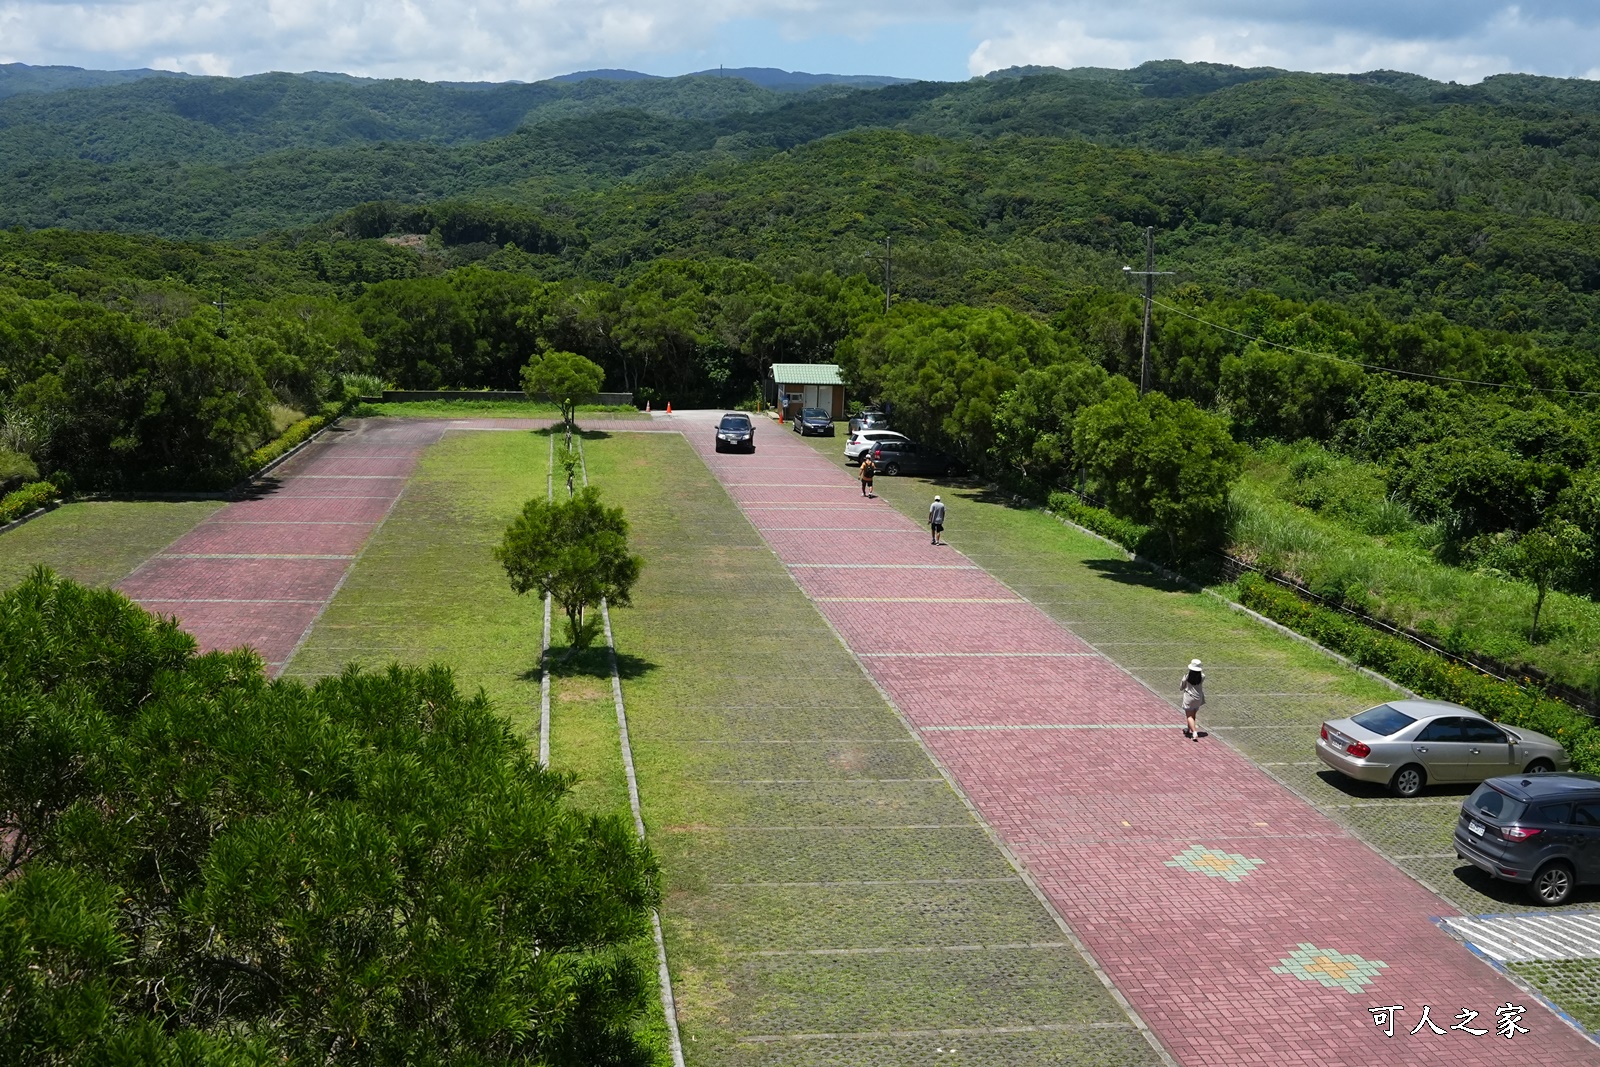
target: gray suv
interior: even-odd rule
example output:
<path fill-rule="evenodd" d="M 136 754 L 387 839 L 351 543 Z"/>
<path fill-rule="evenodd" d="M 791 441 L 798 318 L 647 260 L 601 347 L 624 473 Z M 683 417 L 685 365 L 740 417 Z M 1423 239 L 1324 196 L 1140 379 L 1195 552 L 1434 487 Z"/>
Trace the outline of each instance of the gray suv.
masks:
<path fill-rule="evenodd" d="M 890 476 L 901 474 L 914 475 L 944 475 L 949 473 L 953 466 L 949 458 L 939 451 L 905 439 L 886 438 L 873 443 L 866 453 L 871 455 L 877 471 Z"/>
<path fill-rule="evenodd" d="M 1457 855 L 1497 878 L 1526 885 L 1535 902 L 1553 907 L 1567 902 L 1580 884 L 1600 883 L 1600 777 L 1575 773 L 1554 773 L 1494 778 L 1484 782 L 1463 803 L 1454 836 Z"/>

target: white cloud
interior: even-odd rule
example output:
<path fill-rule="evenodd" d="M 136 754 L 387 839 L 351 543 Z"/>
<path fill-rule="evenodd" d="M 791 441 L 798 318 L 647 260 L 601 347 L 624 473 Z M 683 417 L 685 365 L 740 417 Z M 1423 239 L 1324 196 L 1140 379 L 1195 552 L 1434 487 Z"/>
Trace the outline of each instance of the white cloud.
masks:
<path fill-rule="evenodd" d="M 1342 0 L 1119 0 L 880 0 L 870 6 L 851 0 L 460 0 L 0 0 L 0 52 L 15 61 L 109 67 L 164 65 L 199 73 L 323 69 L 366 75 L 450 79 L 535 79 L 585 67 L 633 65 L 653 69 L 651 57 L 684 57 L 713 50 L 732 67 L 743 59 L 725 54 L 730 26 L 744 27 L 730 39 L 749 42 L 754 25 L 766 56 L 804 53 L 815 70 L 818 46 L 832 40 L 860 62 L 861 49 L 845 49 L 845 42 L 873 41 L 886 63 L 912 46 L 896 44 L 908 29 L 939 25 L 968 27 L 935 39 L 948 54 L 935 64 L 952 78 L 1015 64 L 1130 66 L 1149 59 L 1172 58 L 1336 71 L 1390 67 L 1469 82 L 1504 69 L 1592 77 L 1600 47 L 1600 7 L 1591 0 Z"/>
<path fill-rule="evenodd" d="M 1392 14 L 1377 4 L 1326 5 L 1309 8 L 1291 3 L 1269 6 L 1248 1 L 1194 5 L 1151 0 L 1114 9 L 1074 0 L 1045 7 L 990 9 L 985 15 L 986 36 L 968 58 L 968 73 L 979 75 L 1014 65 L 1127 67 L 1150 59 L 1165 58 L 1329 72 L 1358 72 L 1379 69 L 1402 70 L 1444 80 L 1475 82 L 1493 73 L 1517 71 L 1564 76 L 1593 77 L 1592 58 L 1600 41 L 1600 9 L 1574 4 L 1502 5 L 1462 2 L 1435 17 L 1417 18 L 1432 3 L 1412 4 Z"/>

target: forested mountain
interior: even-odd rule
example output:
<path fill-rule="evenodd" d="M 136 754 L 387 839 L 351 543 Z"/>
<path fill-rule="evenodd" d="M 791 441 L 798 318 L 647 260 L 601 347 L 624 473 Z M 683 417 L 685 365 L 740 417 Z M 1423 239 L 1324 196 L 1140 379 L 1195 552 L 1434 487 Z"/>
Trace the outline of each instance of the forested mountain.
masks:
<path fill-rule="evenodd" d="M 1166 394 L 1226 414 L 1243 440 L 1362 441 L 1368 461 L 1387 463 L 1411 446 L 1372 428 L 1407 405 L 1485 426 L 1512 426 L 1515 408 L 1450 407 L 1431 393 L 1380 394 L 1386 371 L 1488 382 L 1529 404 L 1544 389 L 1543 428 L 1506 430 L 1460 461 L 1448 507 L 1428 495 L 1444 477 L 1395 467 L 1393 491 L 1441 516 L 1475 492 L 1523 509 L 1464 521 L 1457 531 L 1521 529 L 1551 509 L 1600 450 L 1589 393 L 1600 391 L 1600 86 L 1510 75 L 1465 88 L 1392 72 L 1339 76 L 1156 62 L 1133 70 L 1013 71 L 974 81 L 779 93 L 738 78 L 605 79 L 473 88 L 301 76 L 162 80 L 10 98 L 0 108 L 0 221 L 19 228 L 0 240 L 0 391 L 46 420 L 106 405 L 95 370 L 83 363 L 80 401 L 35 383 L 83 331 L 154 352 L 186 352 L 218 325 L 210 303 L 223 291 L 236 308 L 224 352 L 261 374 L 254 395 L 307 411 L 339 394 L 339 374 L 370 373 L 402 385 L 509 386 L 538 345 L 579 352 L 601 364 L 611 384 L 649 396 L 725 404 L 745 395 L 770 361 L 837 357 L 865 391 L 894 398 L 925 433 L 978 466 L 1012 465 L 996 403 L 1031 372 L 1071 355 L 1116 376 L 1136 374 L 1138 310 L 1119 267 L 1141 255 L 1144 227 L 1155 227 L 1165 280 L 1153 340 L 1153 382 Z M 948 374 L 974 396 L 942 415 L 903 371 L 926 357 L 922 330 L 978 353 Z M 97 470 L 95 446 L 81 443 L 77 469 L 107 483 L 155 478 L 128 460 Z M 883 239 L 893 238 L 895 309 L 882 315 Z M 1405 441 L 1447 446 L 1440 419 L 1424 413 Z M 1018 468 L 1048 483 L 1064 469 L 1060 457 Z M 1351 362 L 1265 347 L 1255 336 Z M 261 424 L 259 404 L 237 433 L 246 442 Z M 1001 353 L 987 336 L 1021 338 Z"/>
<path fill-rule="evenodd" d="M 183 78 L 189 75 L 145 68 L 112 71 L 92 70 L 69 66 L 43 66 L 18 63 L 0 63 L 0 99 L 21 93 L 45 93 L 69 89 L 115 85 L 155 77 Z"/>

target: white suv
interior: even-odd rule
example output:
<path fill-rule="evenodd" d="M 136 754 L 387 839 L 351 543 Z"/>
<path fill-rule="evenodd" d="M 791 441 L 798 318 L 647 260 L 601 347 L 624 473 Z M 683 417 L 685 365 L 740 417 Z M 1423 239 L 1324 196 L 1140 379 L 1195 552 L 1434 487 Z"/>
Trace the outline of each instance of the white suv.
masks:
<path fill-rule="evenodd" d="M 893 431 L 866 429 L 854 431 L 848 439 L 844 447 L 844 456 L 853 463 L 859 463 L 864 452 L 872 445 L 879 441 L 887 439 L 908 440 L 904 435 Z"/>

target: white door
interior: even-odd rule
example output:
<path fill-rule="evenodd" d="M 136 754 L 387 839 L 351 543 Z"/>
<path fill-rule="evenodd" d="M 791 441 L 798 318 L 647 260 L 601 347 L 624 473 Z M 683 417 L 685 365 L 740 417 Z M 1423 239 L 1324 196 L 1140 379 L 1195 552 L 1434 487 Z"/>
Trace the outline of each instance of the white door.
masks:
<path fill-rule="evenodd" d="M 821 410 L 831 419 L 834 413 L 832 409 L 833 393 L 833 386 L 819 385 L 805 385 L 804 390 L 804 406 Z"/>

